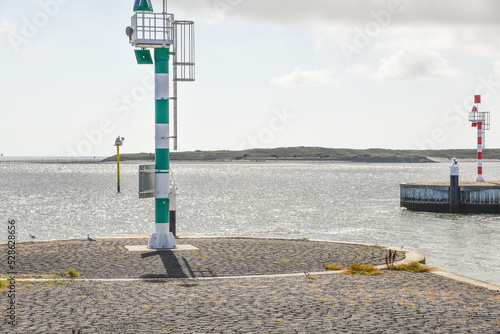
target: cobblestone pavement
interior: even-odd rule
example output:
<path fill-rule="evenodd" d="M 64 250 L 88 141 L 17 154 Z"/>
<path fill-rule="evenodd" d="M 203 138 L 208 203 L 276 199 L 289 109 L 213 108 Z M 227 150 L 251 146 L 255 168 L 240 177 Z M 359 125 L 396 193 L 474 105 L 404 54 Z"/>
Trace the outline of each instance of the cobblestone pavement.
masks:
<path fill-rule="evenodd" d="M 131 239 L 103 239 L 93 242 L 79 240 L 51 242 L 31 242 L 18 244 L 16 248 L 17 261 L 15 270 L 20 274 L 32 274 L 64 276 L 68 269 L 73 269 L 79 272 L 82 278 L 185 278 L 297 273 L 308 271 L 324 271 L 324 264 L 334 264 L 344 266 L 349 266 L 354 263 L 370 265 L 385 265 L 385 256 L 388 250 L 361 245 L 297 240 L 238 238 L 207 238 L 179 239 L 178 244 L 187 244 L 197 247 L 197 250 L 132 252 L 125 249 L 125 245 L 147 245 L 148 239 Z M 398 259 L 403 259 L 404 255 L 398 253 Z M 7 266 L 6 261 L 0 265 Z"/>
<path fill-rule="evenodd" d="M 304 275 L 288 277 L 224 278 L 207 279 L 208 273 L 197 269 L 197 262 L 214 256 L 217 243 L 225 244 L 224 239 L 201 239 L 197 246 L 206 244 L 192 258 L 180 251 L 176 256 L 184 256 L 191 271 L 187 270 L 186 275 L 200 273 L 198 278 L 151 278 L 129 281 L 70 281 L 16 282 L 17 323 L 14 327 L 1 320 L 0 333 L 71 333 L 73 327 L 83 333 L 306 333 L 500 333 L 500 292 L 471 285 L 429 273 L 416 273 L 385 271 L 381 275 L 369 277 L 344 275 L 316 275 L 315 279 L 306 279 Z M 268 252 L 278 251 L 259 270 L 277 267 L 281 273 L 300 268 L 285 260 L 298 256 L 314 270 L 312 259 L 307 258 L 299 247 L 314 248 L 314 242 L 288 241 L 275 247 L 269 247 Z M 250 241 L 270 242 L 273 240 L 251 239 L 226 239 L 232 246 L 241 241 L 240 246 L 245 245 L 238 258 L 229 260 L 224 256 L 202 265 L 214 265 L 210 269 L 213 276 L 226 275 L 226 267 L 222 271 L 218 266 L 227 267 L 258 251 Z M 340 248 L 335 251 L 331 249 L 330 257 L 313 258 L 323 264 L 338 252 L 345 253 L 346 259 L 337 254 L 339 260 L 349 261 L 351 255 L 360 253 L 369 258 L 378 259 L 380 249 L 361 246 L 337 244 Z M 36 242 L 30 253 L 19 253 L 30 258 L 20 266 L 35 271 L 37 275 L 53 273 L 51 265 L 59 271 L 67 265 L 48 259 L 44 267 L 33 264 L 33 259 L 41 259 L 41 255 L 32 257 L 28 254 L 37 254 Z M 108 267 L 108 257 L 87 260 L 98 263 L 101 269 L 96 266 L 82 266 L 80 270 L 90 277 L 110 271 L 119 265 Z M 134 271 L 129 277 L 141 277 L 145 269 L 139 270 L 136 264 L 128 266 L 128 261 L 121 261 L 122 268 L 115 277 L 123 272 Z M 238 265 L 233 274 L 253 272 L 252 268 Z M 78 244 L 81 253 L 86 247 L 101 247 L 98 240 L 94 245 Z M 7 309 L 7 299 L 4 291 L 0 306 Z M 282 252 L 276 248 L 289 249 L 290 255 L 286 258 Z M 169 273 L 160 261 L 161 274 Z M 292 252 L 294 243 L 298 247 L 296 253 Z M 173 276 L 179 276 L 180 271 L 173 271 Z M 195 245 L 194 238 L 187 243 Z M 327 247 L 321 243 L 317 247 Z M 250 259 L 251 266 L 256 262 Z"/>

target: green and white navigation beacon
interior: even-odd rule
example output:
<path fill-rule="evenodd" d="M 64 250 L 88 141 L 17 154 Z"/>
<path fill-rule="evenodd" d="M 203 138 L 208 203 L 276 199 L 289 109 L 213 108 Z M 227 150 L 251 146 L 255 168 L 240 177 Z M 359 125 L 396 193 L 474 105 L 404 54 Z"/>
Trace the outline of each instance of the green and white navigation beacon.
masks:
<path fill-rule="evenodd" d="M 151 0 L 135 0 L 131 25 L 125 29 L 130 43 L 133 47 L 138 64 L 154 65 L 155 71 L 155 151 L 156 157 L 154 166 L 140 166 L 139 198 L 155 197 L 155 231 L 149 240 L 148 249 L 171 249 L 176 248 L 175 231 L 175 208 L 171 211 L 171 204 L 175 204 L 175 186 L 170 171 L 170 140 L 173 139 L 173 149 L 177 150 L 177 81 L 195 81 L 194 60 L 194 21 L 175 21 L 173 14 L 167 13 L 167 0 L 163 0 L 163 10 L 160 14 L 154 12 Z M 170 100 L 173 104 L 173 135 L 170 135 Z M 173 82 L 172 95 L 170 91 L 170 79 L 169 72 L 170 62 L 173 68 Z M 153 57 L 149 49 L 155 49 Z M 155 189 L 147 189 L 148 186 Z"/>

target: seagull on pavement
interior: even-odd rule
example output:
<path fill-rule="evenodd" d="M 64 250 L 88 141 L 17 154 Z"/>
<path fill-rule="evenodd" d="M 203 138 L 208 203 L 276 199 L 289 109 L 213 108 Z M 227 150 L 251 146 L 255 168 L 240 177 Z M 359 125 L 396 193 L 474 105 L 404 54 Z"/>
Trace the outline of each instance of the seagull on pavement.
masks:
<path fill-rule="evenodd" d="M 90 241 L 97 241 L 95 239 L 91 238 L 89 234 L 87 236 L 87 240 Z"/>
<path fill-rule="evenodd" d="M 37 238 L 35 235 L 30 234 L 30 238 L 33 240 Z"/>

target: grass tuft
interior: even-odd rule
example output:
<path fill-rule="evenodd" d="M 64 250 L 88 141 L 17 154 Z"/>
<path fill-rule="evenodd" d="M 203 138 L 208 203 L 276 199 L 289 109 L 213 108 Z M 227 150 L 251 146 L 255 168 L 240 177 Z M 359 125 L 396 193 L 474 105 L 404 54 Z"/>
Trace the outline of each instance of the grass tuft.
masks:
<path fill-rule="evenodd" d="M 307 279 L 311 279 L 312 281 L 315 277 L 310 274 L 310 273 L 305 270 L 304 269 L 305 278 Z"/>
<path fill-rule="evenodd" d="M 388 269 L 391 270 L 396 270 L 412 272 L 428 272 L 429 268 L 426 266 L 416 262 L 412 262 L 408 264 L 403 264 L 395 266 L 389 266 Z"/>
<path fill-rule="evenodd" d="M 342 274 L 354 275 L 369 276 L 380 275 L 382 272 L 378 269 L 375 267 L 367 265 L 363 265 L 355 263 L 356 264 L 353 264 L 349 267 L 344 270 Z"/>
<path fill-rule="evenodd" d="M 328 270 L 342 270 L 342 268 L 343 267 L 332 264 L 327 264 L 326 266 L 325 264 L 325 269 Z"/>
<path fill-rule="evenodd" d="M 79 277 L 80 275 L 76 270 L 70 269 L 66 272 L 66 274 L 67 276 L 72 277 Z"/>

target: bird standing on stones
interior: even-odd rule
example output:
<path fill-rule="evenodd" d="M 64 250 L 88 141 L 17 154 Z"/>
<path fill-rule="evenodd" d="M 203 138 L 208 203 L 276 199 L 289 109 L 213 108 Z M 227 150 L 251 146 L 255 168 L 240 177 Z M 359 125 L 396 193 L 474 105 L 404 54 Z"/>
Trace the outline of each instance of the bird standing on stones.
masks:
<path fill-rule="evenodd" d="M 87 236 L 87 240 L 90 241 L 97 241 L 95 239 L 91 238 L 89 234 Z"/>
<path fill-rule="evenodd" d="M 33 240 L 37 238 L 35 235 L 30 234 L 30 238 Z"/>

